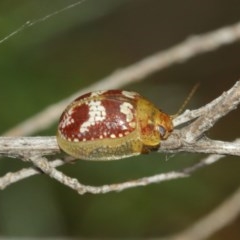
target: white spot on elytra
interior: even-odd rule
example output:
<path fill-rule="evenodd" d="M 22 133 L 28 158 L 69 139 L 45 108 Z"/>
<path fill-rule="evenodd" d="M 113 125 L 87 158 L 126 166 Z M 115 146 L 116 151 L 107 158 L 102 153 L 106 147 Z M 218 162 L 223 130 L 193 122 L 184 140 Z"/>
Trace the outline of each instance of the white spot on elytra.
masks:
<path fill-rule="evenodd" d="M 116 138 L 116 135 L 115 134 L 111 134 L 110 137 L 112 138 Z"/>
<path fill-rule="evenodd" d="M 83 123 L 80 127 L 79 131 L 82 133 L 86 132 L 90 126 L 93 126 L 98 122 L 104 121 L 106 117 L 106 111 L 104 107 L 101 103 L 101 101 L 91 101 L 88 103 L 89 111 L 89 116 L 88 120 Z"/>
<path fill-rule="evenodd" d="M 127 97 L 129 98 L 133 98 L 132 99 L 136 97 L 136 95 L 139 95 L 137 93 L 133 92 L 126 91 L 122 91 L 122 94 Z"/>
<path fill-rule="evenodd" d="M 74 123 L 75 121 L 72 117 L 73 111 L 74 113 L 73 108 L 70 108 L 66 114 L 65 115 L 62 121 L 61 122 L 61 126 L 59 127 L 64 128 Z"/>
<path fill-rule="evenodd" d="M 120 112 L 126 115 L 126 120 L 127 122 L 131 122 L 133 119 L 133 115 L 132 111 L 133 107 L 132 104 L 128 103 L 129 102 L 125 102 L 121 104 L 120 107 Z"/>
<path fill-rule="evenodd" d="M 134 122 L 130 122 L 129 125 L 130 127 L 135 128 L 136 127 L 136 123 Z"/>
<path fill-rule="evenodd" d="M 100 90 L 98 91 L 92 92 L 90 96 L 93 97 L 99 96 L 106 92 L 105 90 Z"/>
<path fill-rule="evenodd" d="M 128 128 L 125 123 L 125 121 L 119 120 L 119 124 L 121 125 L 121 129 L 123 130 L 127 130 Z"/>

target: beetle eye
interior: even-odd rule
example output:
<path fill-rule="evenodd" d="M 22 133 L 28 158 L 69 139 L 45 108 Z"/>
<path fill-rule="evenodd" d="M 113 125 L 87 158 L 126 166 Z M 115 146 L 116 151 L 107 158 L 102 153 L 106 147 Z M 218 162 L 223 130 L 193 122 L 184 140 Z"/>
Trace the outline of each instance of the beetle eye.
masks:
<path fill-rule="evenodd" d="M 160 124 L 159 129 L 159 130 L 161 138 L 164 138 L 166 134 L 166 129 L 162 126 Z"/>

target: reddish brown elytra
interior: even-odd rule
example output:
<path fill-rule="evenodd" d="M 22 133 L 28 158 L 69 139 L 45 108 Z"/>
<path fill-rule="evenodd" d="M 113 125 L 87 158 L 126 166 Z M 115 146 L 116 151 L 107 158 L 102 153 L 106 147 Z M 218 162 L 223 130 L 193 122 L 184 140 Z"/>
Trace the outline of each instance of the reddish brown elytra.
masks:
<path fill-rule="evenodd" d="M 57 134 L 57 140 L 61 149 L 73 157 L 86 160 L 111 160 L 120 159 L 149 152 L 159 147 L 161 140 L 167 139 L 173 128 L 172 120 L 175 116 L 170 116 L 159 109 L 152 103 L 137 93 L 123 90 L 107 90 L 101 91 L 91 92 L 81 96 L 73 101 L 65 110 L 60 117 Z"/>

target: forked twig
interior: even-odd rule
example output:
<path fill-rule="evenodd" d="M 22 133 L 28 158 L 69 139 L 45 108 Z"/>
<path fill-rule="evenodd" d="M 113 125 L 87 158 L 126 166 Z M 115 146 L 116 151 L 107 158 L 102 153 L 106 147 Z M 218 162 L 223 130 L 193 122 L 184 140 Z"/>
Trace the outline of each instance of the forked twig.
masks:
<path fill-rule="evenodd" d="M 146 185 L 156 182 L 185 177 L 197 169 L 210 163 L 214 161 L 205 160 L 200 165 L 198 164 L 193 167 L 187 168 L 180 171 L 161 174 L 123 183 L 106 185 L 99 187 L 88 186 L 80 183 L 75 179 L 67 176 L 55 169 L 55 161 L 49 163 L 45 155 L 58 153 L 59 149 L 55 137 L 2 137 L 0 140 L 0 155 L 4 156 L 17 157 L 26 160 L 32 161 L 34 165 L 46 174 L 75 190 L 82 195 L 87 192 L 94 193 L 104 193 L 112 191 L 119 191 L 128 188 Z M 206 118 L 211 127 L 215 124 L 217 120 L 224 116 L 229 112 L 236 108 L 240 102 L 240 81 L 237 81 L 233 87 L 211 102 L 204 107 L 197 113 L 201 114 L 189 125 L 180 129 L 175 130 L 167 140 L 162 141 L 159 152 L 176 152 L 185 151 L 191 152 L 214 153 L 219 155 L 212 155 L 218 159 L 222 157 L 220 154 L 240 156 L 240 146 L 239 142 L 223 142 L 209 139 L 203 136 L 205 131 L 209 129 L 207 124 L 203 125 Z M 8 174 L 0 179 L 0 188 L 2 189 L 14 182 L 24 177 L 23 173 L 25 173 L 26 177 L 38 173 L 37 169 L 25 170 L 15 173 Z M 198 128 L 197 132 L 195 126 L 206 126 L 203 128 Z M 189 137 L 196 140 L 194 141 L 189 141 Z M 64 162 L 59 162 L 59 159 L 56 164 L 63 164 Z M 184 118 L 188 121 L 193 119 Z M 203 135 L 202 136 L 199 140 L 199 135 Z"/>

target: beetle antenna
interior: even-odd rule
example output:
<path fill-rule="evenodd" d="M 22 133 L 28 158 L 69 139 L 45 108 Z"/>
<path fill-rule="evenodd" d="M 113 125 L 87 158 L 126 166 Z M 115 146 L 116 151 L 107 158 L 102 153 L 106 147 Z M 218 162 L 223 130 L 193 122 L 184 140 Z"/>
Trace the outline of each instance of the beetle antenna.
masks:
<path fill-rule="evenodd" d="M 191 90 L 187 97 L 180 108 L 179 109 L 176 114 L 172 115 L 171 116 L 172 119 L 176 118 L 178 116 L 182 113 L 186 106 L 189 102 L 190 100 L 193 96 L 198 88 L 200 84 L 201 83 L 196 83 L 198 84 L 195 84 L 193 88 Z"/>

